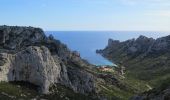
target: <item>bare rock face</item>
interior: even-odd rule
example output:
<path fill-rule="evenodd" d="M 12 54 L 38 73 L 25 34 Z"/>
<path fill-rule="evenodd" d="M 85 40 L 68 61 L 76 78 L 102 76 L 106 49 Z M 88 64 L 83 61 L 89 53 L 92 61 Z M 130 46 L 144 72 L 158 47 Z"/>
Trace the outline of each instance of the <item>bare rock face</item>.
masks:
<path fill-rule="evenodd" d="M 49 92 L 48 89 L 50 85 L 58 82 L 58 78 L 60 77 L 60 65 L 56 63 L 55 62 L 48 49 L 49 48 L 43 47 L 31 47 L 33 46 L 29 47 L 26 50 L 19 52 L 16 54 L 15 55 L 11 65 L 10 71 L 8 74 L 8 80 L 11 81 L 27 81 L 41 87 L 43 93 L 47 93 Z"/>
<path fill-rule="evenodd" d="M 152 53 L 162 53 L 160 54 L 165 53 L 170 51 L 170 36 L 165 36 L 167 37 L 158 38 L 154 43 L 150 49 L 149 52 Z"/>
<path fill-rule="evenodd" d="M 94 81 L 95 77 L 91 75 L 92 74 L 86 72 L 86 71 L 76 68 L 70 67 L 68 70 L 68 76 L 72 85 L 73 89 L 73 90 L 78 92 L 79 91 L 81 93 L 85 94 L 90 92 L 95 93 L 95 88 L 94 90 L 95 84 L 94 85 L 95 79 Z"/>
<path fill-rule="evenodd" d="M 0 29 L 1 36 L 0 37 L 0 42 L 1 46 L 0 47 L 1 47 L 12 50 L 20 49 L 25 46 L 27 46 L 33 44 L 37 42 L 40 42 L 45 39 L 45 35 L 41 29 L 40 28 L 26 27 L 20 27 L 14 26 L 16 27 L 1 26 Z"/>
<path fill-rule="evenodd" d="M 133 39 L 122 42 L 117 41 L 110 39 L 109 38 L 108 45 L 105 49 L 101 50 L 97 50 L 97 52 L 110 59 L 110 58 L 116 60 L 115 58 L 125 58 L 127 56 L 129 58 L 134 58 L 139 56 L 143 57 L 148 56 L 157 56 L 162 55 L 170 51 L 170 36 L 168 36 L 156 39 L 150 38 L 144 36 L 140 36 L 136 39 Z"/>
<path fill-rule="evenodd" d="M 109 39 L 108 42 L 108 46 L 116 45 L 120 43 L 120 41 L 119 40 L 115 40 Z"/>
<path fill-rule="evenodd" d="M 31 46 L 26 49 L 17 53 L 18 54 L 11 55 L 13 54 L 1 54 L 5 60 L 6 58 L 6 63 L 3 63 L 5 64 L 1 66 L 0 76 L 0 80 L 3 81 L 23 81 L 32 83 L 40 87 L 42 93 L 48 93 L 49 88 L 51 84 L 57 83 L 60 76 L 60 66 L 57 62 L 56 64 L 55 61 L 51 55 L 51 54 L 48 49 L 49 48 L 43 47 L 41 47 Z"/>
<path fill-rule="evenodd" d="M 14 57 L 10 54 L 4 53 L 0 53 L 1 58 L 0 71 L 0 81 L 8 81 L 8 75 L 11 64 L 11 59 Z"/>
<path fill-rule="evenodd" d="M 68 49 L 66 45 L 62 44 L 60 41 L 56 40 L 51 36 L 49 38 L 45 36 L 44 32 L 40 29 L 39 28 L 27 27 L 22 27 L 4 26 L 0 26 L 0 61 L 0 81 L 20 81 L 29 82 L 40 87 L 40 91 L 43 93 L 49 93 L 49 88 L 53 85 L 58 83 L 67 87 L 68 87 L 76 92 L 86 94 L 93 92 L 94 94 L 95 90 L 95 77 L 90 73 L 83 68 L 88 66 L 89 65 L 76 54 Z"/>

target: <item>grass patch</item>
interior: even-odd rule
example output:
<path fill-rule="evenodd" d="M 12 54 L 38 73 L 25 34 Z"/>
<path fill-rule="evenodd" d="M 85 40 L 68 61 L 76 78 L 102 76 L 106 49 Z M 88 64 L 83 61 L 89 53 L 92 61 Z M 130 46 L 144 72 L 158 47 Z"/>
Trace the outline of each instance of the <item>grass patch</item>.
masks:
<path fill-rule="evenodd" d="M 76 93 L 72 90 L 71 89 L 59 84 L 55 84 L 57 85 L 54 85 L 50 87 L 50 91 L 52 91 L 52 94 L 48 95 L 44 95 L 43 98 L 50 100 L 99 100 L 91 97 L 93 96 L 94 97 L 91 93 L 91 95 L 85 95 L 78 93 Z"/>
<path fill-rule="evenodd" d="M 20 99 L 28 100 L 33 98 L 37 95 L 38 95 L 37 91 L 32 89 L 27 88 L 29 87 L 19 85 L 19 84 L 10 83 L 4 82 L 0 82 L 0 94 L 3 96 L 0 96 L 0 99 L 5 100 L 3 99 L 7 99 L 6 98 L 15 100 Z"/>
<path fill-rule="evenodd" d="M 115 86 L 110 86 L 112 85 L 108 86 L 110 85 L 100 85 L 100 86 L 102 90 L 102 94 L 100 94 L 106 96 L 108 100 L 128 100 L 133 94 L 131 92 L 125 91 Z"/>

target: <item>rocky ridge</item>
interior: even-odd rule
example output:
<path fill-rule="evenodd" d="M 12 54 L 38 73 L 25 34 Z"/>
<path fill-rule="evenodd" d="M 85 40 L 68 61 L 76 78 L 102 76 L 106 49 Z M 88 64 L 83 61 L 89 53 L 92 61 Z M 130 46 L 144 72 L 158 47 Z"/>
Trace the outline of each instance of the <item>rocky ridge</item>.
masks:
<path fill-rule="evenodd" d="M 97 50 L 96 52 L 99 53 L 117 64 L 121 64 L 125 66 L 127 71 L 127 72 L 126 76 L 131 79 L 136 80 L 144 81 L 144 85 L 148 86 L 149 83 L 149 87 L 153 88 L 153 90 L 146 91 L 145 93 L 140 93 L 142 94 L 133 97 L 132 100 L 169 100 L 169 89 L 170 83 L 169 85 L 170 75 L 170 58 L 170 36 L 162 37 L 157 39 L 149 38 L 144 36 L 140 36 L 140 37 L 136 39 L 132 39 L 125 41 L 121 42 L 116 40 L 109 39 L 108 44 L 108 45 L 105 49 L 101 50 Z M 163 86 L 163 88 L 161 87 L 159 86 Z"/>
<path fill-rule="evenodd" d="M 103 72 L 97 69 L 97 68 L 81 58 L 79 53 L 75 51 L 70 51 L 65 44 L 63 44 L 58 40 L 56 40 L 51 34 L 48 38 L 40 28 L 29 27 L 7 26 L 0 26 L 0 99 L 14 100 L 23 99 L 33 99 L 37 100 L 41 99 L 54 100 L 112 100 L 126 100 L 130 97 L 135 93 L 136 93 L 136 89 L 132 87 L 134 84 L 128 84 L 125 79 L 127 79 L 120 77 L 115 70 L 115 72 Z M 110 44 L 114 43 L 110 39 Z M 120 43 L 118 40 L 115 44 Z M 35 91 L 38 89 L 39 92 Z"/>
<path fill-rule="evenodd" d="M 128 56 L 129 58 L 132 57 L 130 58 L 141 56 L 145 57 L 148 56 L 152 55 L 153 56 L 157 56 L 162 55 L 168 52 L 169 52 L 170 44 L 170 36 L 168 36 L 156 39 L 155 41 L 155 39 L 146 37 L 141 35 L 142 36 L 140 36 L 136 39 L 132 39 L 122 42 L 121 42 L 117 40 L 115 40 L 109 39 L 108 44 L 106 48 L 102 50 L 97 50 L 97 52 L 103 54 L 101 55 L 108 57 L 106 58 L 110 58 L 114 59 L 117 55 L 121 56 L 119 58 Z"/>
<path fill-rule="evenodd" d="M 40 88 L 40 92 L 43 93 L 50 93 L 49 88 L 53 85 L 58 83 L 70 88 L 76 92 L 86 94 L 93 92 L 95 93 L 95 78 L 91 73 L 84 69 L 88 69 L 90 68 L 88 63 L 83 60 L 73 52 L 68 49 L 66 45 L 63 44 L 59 41 L 54 39 L 52 36 L 46 37 L 43 31 L 39 28 L 28 27 L 8 26 L 0 26 L 0 81 L 8 81 L 6 82 L 15 81 L 24 81 L 29 82 L 36 85 Z"/>

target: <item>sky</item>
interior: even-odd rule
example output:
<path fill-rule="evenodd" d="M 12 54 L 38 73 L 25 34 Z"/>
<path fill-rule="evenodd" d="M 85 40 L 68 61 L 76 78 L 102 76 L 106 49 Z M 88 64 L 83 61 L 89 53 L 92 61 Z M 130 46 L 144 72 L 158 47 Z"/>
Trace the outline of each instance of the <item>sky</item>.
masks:
<path fill-rule="evenodd" d="M 0 0 L 0 25 L 8 25 L 29 26 L 40 27 L 47 31 L 54 30 L 68 31 L 79 30 L 79 31 L 84 30 L 92 31 L 93 30 L 107 30 L 112 31 L 110 30 L 123 31 L 170 31 L 170 0 Z"/>

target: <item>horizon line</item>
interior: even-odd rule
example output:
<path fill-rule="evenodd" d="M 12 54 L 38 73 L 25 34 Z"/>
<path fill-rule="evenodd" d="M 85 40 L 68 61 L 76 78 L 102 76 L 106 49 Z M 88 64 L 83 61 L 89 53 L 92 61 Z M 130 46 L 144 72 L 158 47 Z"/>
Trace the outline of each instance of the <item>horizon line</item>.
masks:
<path fill-rule="evenodd" d="M 162 30 L 48 30 L 42 29 L 46 32 L 56 32 L 54 31 L 61 32 L 170 32 L 170 30 L 168 31 L 169 30 L 162 31 L 164 30 L 160 31 Z"/>

